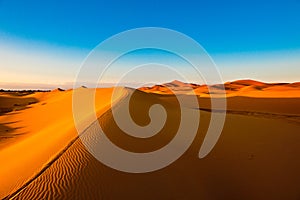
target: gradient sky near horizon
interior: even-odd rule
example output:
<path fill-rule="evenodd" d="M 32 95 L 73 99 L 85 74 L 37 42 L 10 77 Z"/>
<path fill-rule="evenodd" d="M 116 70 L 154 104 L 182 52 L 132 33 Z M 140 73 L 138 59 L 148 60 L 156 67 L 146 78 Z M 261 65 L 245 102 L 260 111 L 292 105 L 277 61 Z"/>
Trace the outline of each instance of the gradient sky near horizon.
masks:
<path fill-rule="evenodd" d="M 140 1 L 136 0 L 122 1 L 60 1 L 56 0 L 48 1 L 40 1 L 34 0 L 20 1 L 0 0 L 0 88 L 22 88 L 50 88 L 59 87 L 68 88 L 72 85 L 81 64 L 90 51 L 102 41 L 120 32 L 130 29 L 142 27 L 162 27 L 172 29 L 183 33 L 191 37 L 201 44 L 212 58 L 219 69 L 224 81 L 240 79 L 254 79 L 267 82 L 293 82 L 300 81 L 300 0 L 270 1 L 181 1 Z M 145 80 L 153 83 L 163 81 L 164 77 L 157 76 Z M 132 82 L 141 82 L 146 79 L 141 75 L 132 76 Z M 137 59 L 149 58 L 148 52 L 135 55 Z M 156 55 L 161 59 L 166 58 L 162 54 L 156 52 L 151 56 Z M 107 78 L 106 82 L 113 82 L 117 80 Z M 170 81 L 173 77 L 166 77 L 166 81 Z M 122 63 L 115 70 L 122 69 Z M 166 59 L 171 59 L 167 54 Z"/>

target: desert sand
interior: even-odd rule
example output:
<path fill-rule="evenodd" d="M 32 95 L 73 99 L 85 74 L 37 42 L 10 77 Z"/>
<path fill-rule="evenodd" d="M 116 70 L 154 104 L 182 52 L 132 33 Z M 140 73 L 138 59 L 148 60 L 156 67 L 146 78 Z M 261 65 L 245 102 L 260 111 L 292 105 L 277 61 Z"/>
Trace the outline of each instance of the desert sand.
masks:
<path fill-rule="evenodd" d="M 239 96 L 256 97 L 266 97 L 271 98 L 278 97 L 285 98 L 300 97 L 299 89 L 300 85 L 300 82 L 292 83 L 265 83 L 257 81 L 251 80 L 236 80 L 238 81 L 228 82 L 224 83 L 224 87 L 225 91 L 227 97 Z M 222 87 L 220 84 L 210 85 L 200 85 L 189 83 L 184 83 L 180 81 L 176 80 L 169 83 L 164 84 L 160 85 L 155 85 L 151 87 L 145 87 L 139 88 L 140 90 L 149 93 L 166 94 L 170 94 L 174 93 L 168 88 L 172 88 L 172 90 L 179 94 L 187 94 L 191 93 L 190 88 L 198 95 L 202 97 L 218 97 L 218 94 L 224 94 L 223 90 L 219 89 Z"/>
<path fill-rule="evenodd" d="M 198 159 L 198 153 L 210 121 L 211 112 L 225 112 L 221 110 L 211 111 L 210 106 L 210 98 L 219 98 L 207 92 L 207 86 L 191 85 L 198 95 L 199 104 L 198 108 L 191 107 L 188 103 L 184 106 L 188 109 L 193 109 L 198 111 L 201 117 L 199 130 L 193 143 L 183 156 L 166 168 L 153 172 L 141 174 L 124 173 L 110 168 L 97 161 L 85 148 L 75 130 L 72 113 L 72 90 L 29 94 L 15 99 L 10 95 L 2 93 L 1 98 L 5 98 L 5 105 L 16 111 L 5 110 L 0 117 L 1 130 L 0 151 L 0 160 L 4 163 L 0 167 L 0 198 L 27 199 L 181 199 L 299 199 L 300 195 L 300 148 L 300 87 L 299 83 L 291 84 L 269 84 L 247 80 L 229 83 L 225 84 L 227 99 L 227 114 L 224 128 L 218 142 L 211 153 L 203 159 Z M 168 115 L 166 123 L 162 130 L 156 135 L 150 138 L 142 139 L 135 138 L 124 133 L 116 124 L 112 116 L 110 99 L 113 89 L 97 89 L 96 106 L 98 121 L 108 138 L 113 142 L 124 149 L 136 152 L 149 152 L 160 148 L 172 140 L 177 131 L 180 120 L 180 110 L 175 96 L 171 94 L 165 85 L 136 89 L 130 101 L 132 118 L 138 125 L 145 125 L 149 122 L 148 111 L 150 106 L 157 103 L 164 106 Z M 185 91 L 186 84 L 176 81 L 166 86 L 175 88 L 181 94 L 189 98 Z M 124 88 L 115 101 L 117 105 L 122 105 L 131 89 Z M 87 137 L 94 138 L 93 128 L 88 127 L 84 133 Z M 13 101 L 18 101 L 17 109 L 14 105 Z M 91 89 L 79 88 L 85 92 Z M 26 107 L 19 108 L 21 104 Z"/>
<path fill-rule="evenodd" d="M 5 104 L 0 104 L 16 110 L 0 116 L 1 129 L 0 152 L 0 160 L 4 162 L 0 167 L 0 197 L 2 198 L 23 186 L 29 180 L 38 174 L 52 160 L 68 145 L 78 136 L 73 120 L 72 107 L 72 90 L 66 91 L 55 90 L 51 92 L 42 92 L 16 97 L 10 97 L 7 94 L 3 96 Z M 111 101 L 112 88 L 106 89 L 97 89 L 95 97 L 97 103 L 95 105 L 95 111 L 99 117 L 104 111 L 110 107 Z M 77 90 L 85 95 L 88 93 L 93 93 L 94 89 L 78 88 Z M 14 102 L 18 102 L 24 108 L 15 108 Z M 33 103 L 27 103 L 28 101 Z M 11 104 L 8 100 L 12 102 Z"/>

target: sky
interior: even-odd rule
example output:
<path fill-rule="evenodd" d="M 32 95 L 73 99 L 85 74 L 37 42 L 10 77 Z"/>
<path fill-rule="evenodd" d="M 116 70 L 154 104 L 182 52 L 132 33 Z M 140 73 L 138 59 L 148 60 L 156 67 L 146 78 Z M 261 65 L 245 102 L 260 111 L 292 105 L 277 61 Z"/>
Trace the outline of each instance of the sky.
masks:
<path fill-rule="evenodd" d="M 267 82 L 293 82 L 300 81 L 300 0 L 272 1 L 200 1 L 164 1 L 160 0 L 144 1 L 75 1 L 60 1 L 56 0 L 48 1 L 29 0 L 25 1 L 9 0 L 0 0 L 0 88 L 10 89 L 27 88 L 34 88 L 49 89 L 57 87 L 69 88 L 71 87 L 82 64 L 91 51 L 101 42 L 114 35 L 126 30 L 143 27 L 161 27 L 178 31 L 194 39 L 204 48 L 218 68 L 224 82 L 239 79 L 254 79 Z M 153 51 L 146 50 L 142 53 L 133 53 L 116 64 L 110 74 L 106 75 L 104 82 L 110 83 L 118 81 L 114 75 L 129 66 L 145 62 L 149 60 L 174 65 L 182 70 L 189 68 L 174 55 Z M 167 75 L 149 76 L 159 70 L 159 66 L 152 69 L 150 65 L 146 71 L 141 70 L 130 77 L 132 83 L 148 82 L 152 83 L 170 81 L 174 76 Z M 192 82 L 202 82 L 193 77 L 189 77 Z"/>

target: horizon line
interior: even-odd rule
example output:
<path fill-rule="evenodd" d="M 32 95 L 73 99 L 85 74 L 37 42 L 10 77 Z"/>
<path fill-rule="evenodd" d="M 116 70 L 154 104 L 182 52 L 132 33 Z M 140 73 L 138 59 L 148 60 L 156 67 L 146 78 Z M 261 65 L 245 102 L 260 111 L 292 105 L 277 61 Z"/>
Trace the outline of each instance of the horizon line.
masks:
<path fill-rule="evenodd" d="M 266 84 L 283 83 L 289 84 L 296 83 L 300 82 L 300 80 L 298 81 L 277 81 L 271 82 L 267 81 L 263 81 L 255 79 L 247 78 L 243 78 L 245 79 L 237 79 L 224 81 L 223 83 L 218 83 L 208 84 L 202 83 L 202 84 L 195 82 L 186 82 L 179 80 L 174 79 L 174 80 L 161 83 L 149 82 L 150 83 L 131 82 L 127 82 L 120 84 L 119 84 L 115 82 L 98 83 L 97 86 L 102 86 L 100 87 L 90 87 L 92 84 L 93 86 L 96 84 L 86 82 L 78 83 L 76 83 L 77 86 L 75 88 L 83 87 L 92 88 L 107 88 L 119 86 L 136 88 L 153 86 L 156 85 L 160 85 L 173 82 L 174 81 L 178 81 L 184 83 L 190 84 L 205 85 L 209 85 L 224 84 L 230 82 L 243 81 L 247 80 L 248 81 L 254 81 L 261 82 Z M 0 82 L 0 90 L 25 91 L 23 90 L 35 90 L 50 91 L 58 88 L 66 90 L 73 89 L 75 84 L 71 82 L 57 83 L 27 83 L 5 82 Z"/>

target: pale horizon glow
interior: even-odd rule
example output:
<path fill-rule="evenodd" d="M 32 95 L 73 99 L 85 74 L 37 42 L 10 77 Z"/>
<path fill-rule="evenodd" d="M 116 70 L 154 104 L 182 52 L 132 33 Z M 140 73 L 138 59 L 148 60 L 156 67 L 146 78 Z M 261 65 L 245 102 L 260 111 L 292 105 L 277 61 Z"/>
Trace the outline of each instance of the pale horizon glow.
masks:
<path fill-rule="evenodd" d="M 61 47 L 44 43 L 38 43 L 33 41 L 19 40 L 8 38 L 0 40 L 0 67 L 1 71 L 0 80 L 0 89 L 53 89 L 59 87 L 65 89 L 71 88 L 82 63 L 91 49 L 82 49 Z M 266 82 L 300 82 L 300 50 L 290 50 L 288 51 L 248 52 L 220 54 L 214 54 L 210 55 L 217 66 L 224 82 L 243 79 L 251 79 Z M 147 84 L 160 84 L 166 82 L 172 81 L 172 77 L 156 74 L 155 79 L 151 78 L 147 79 L 144 74 L 140 73 L 131 79 L 135 81 L 130 81 L 125 85 L 133 87 L 142 83 Z M 104 81 L 103 86 L 109 87 L 119 80 L 115 80 L 113 75 L 131 65 L 138 65 L 134 57 L 123 62 L 119 62 L 115 69 L 110 73 Z M 164 56 L 158 56 L 166 59 L 168 64 L 175 66 L 184 70 L 188 68 L 174 57 L 168 57 Z M 204 84 L 199 80 L 195 80 L 190 72 L 189 82 Z M 152 60 L 155 61 L 155 56 L 152 55 Z M 162 58 L 158 58 L 158 63 L 161 59 Z"/>

